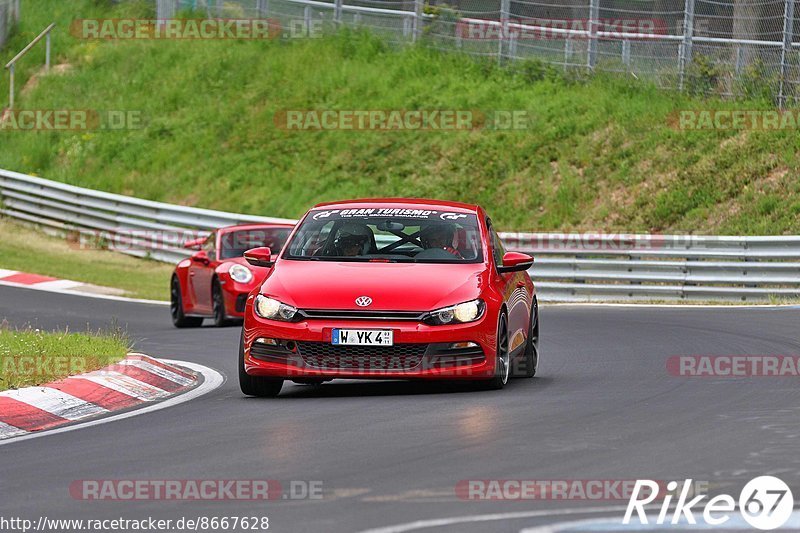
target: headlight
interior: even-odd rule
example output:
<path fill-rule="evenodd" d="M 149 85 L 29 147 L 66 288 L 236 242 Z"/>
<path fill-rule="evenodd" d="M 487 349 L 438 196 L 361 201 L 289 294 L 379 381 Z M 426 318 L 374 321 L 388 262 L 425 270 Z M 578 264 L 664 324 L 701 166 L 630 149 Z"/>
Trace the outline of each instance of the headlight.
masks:
<path fill-rule="evenodd" d="M 242 265 L 234 264 L 229 270 L 229 274 L 232 279 L 237 282 L 242 283 L 248 283 L 253 280 L 253 275 L 252 271 L 248 268 Z"/>
<path fill-rule="evenodd" d="M 478 319 L 483 315 L 485 308 L 485 303 L 479 299 L 462 303 L 457 305 L 439 309 L 431 312 L 424 318 L 424 322 L 433 325 L 442 325 L 454 323 L 465 323 L 474 321 Z"/>
<path fill-rule="evenodd" d="M 282 303 L 277 300 L 262 295 L 258 295 L 255 300 L 254 307 L 256 314 L 263 318 L 284 321 L 291 321 L 295 316 L 297 312 L 297 308 Z"/>

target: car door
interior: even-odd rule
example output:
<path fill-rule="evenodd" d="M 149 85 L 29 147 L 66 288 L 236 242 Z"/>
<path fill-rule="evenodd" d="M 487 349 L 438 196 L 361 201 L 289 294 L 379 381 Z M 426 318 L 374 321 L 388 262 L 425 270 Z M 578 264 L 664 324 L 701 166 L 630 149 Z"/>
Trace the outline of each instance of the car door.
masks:
<path fill-rule="evenodd" d="M 212 304 L 211 283 L 217 262 L 216 249 L 216 232 L 208 237 L 201 247 L 200 252 L 192 256 L 189 268 L 189 279 L 190 291 L 194 300 L 194 307 L 193 312 L 199 314 L 211 314 L 212 310 Z"/>
<path fill-rule="evenodd" d="M 508 309 L 509 346 L 512 351 L 524 344 L 527 340 L 530 311 L 530 305 L 525 280 L 526 272 L 498 273 L 495 267 L 495 273 L 500 281 L 505 302 Z M 486 219 L 490 236 L 494 266 L 502 266 L 502 260 L 505 253 L 504 245 L 495 230 L 490 219 Z"/>

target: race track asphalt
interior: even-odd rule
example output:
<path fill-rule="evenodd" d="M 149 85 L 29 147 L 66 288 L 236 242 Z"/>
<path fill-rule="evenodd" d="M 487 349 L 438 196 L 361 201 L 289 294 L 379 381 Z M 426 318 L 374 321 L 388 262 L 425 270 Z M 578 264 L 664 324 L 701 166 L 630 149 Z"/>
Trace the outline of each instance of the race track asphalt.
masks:
<path fill-rule="evenodd" d="M 454 494 L 457 482 L 472 479 L 607 480 L 693 478 L 736 493 L 748 479 L 765 474 L 779 475 L 800 493 L 800 457 L 797 452 L 800 411 L 798 378 L 690 378 L 670 376 L 665 363 L 671 355 L 800 354 L 800 309 L 660 308 L 542 306 L 541 376 L 531 380 L 515 380 L 503 391 L 474 392 L 468 388 L 404 382 L 334 382 L 318 387 L 287 384 L 279 399 L 265 400 L 242 397 L 236 379 L 238 328 L 178 330 L 171 326 L 167 307 L 0 287 L 0 320 L 42 328 L 99 329 L 117 323 L 128 331 L 138 350 L 157 357 L 191 361 L 214 368 L 228 377 L 224 385 L 201 398 L 156 412 L 66 433 L 0 446 L 0 516 L 31 518 L 170 518 L 208 516 L 269 516 L 271 532 L 354 532 L 420 520 L 498 513 L 550 510 L 565 514 L 466 523 L 423 530 L 441 532 L 510 531 L 572 517 L 573 509 L 625 505 L 623 501 L 463 501 Z M 322 481 L 325 497 L 319 500 L 251 502 L 81 501 L 70 497 L 70 482 L 85 479 L 259 479 Z"/>

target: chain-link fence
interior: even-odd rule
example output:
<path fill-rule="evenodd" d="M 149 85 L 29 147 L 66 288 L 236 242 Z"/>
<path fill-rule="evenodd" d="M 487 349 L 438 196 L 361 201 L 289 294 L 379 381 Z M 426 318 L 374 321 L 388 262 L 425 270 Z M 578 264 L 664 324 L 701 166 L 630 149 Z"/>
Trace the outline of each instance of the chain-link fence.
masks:
<path fill-rule="evenodd" d="M 0 47 L 4 46 L 13 26 L 19 21 L 20 5 L 20 0 L 0 0 Z"/>
<path fill-rule="evenodd" d="M 157 0 L 160 18 L 169 18 L 182 9 L 204 10 L 209 17 L 266 17 L 280 20 L 282 28 L 306 29 L 323 24 L 367 27 L 395 42 L 423 41 L 443 50 L 458 50 L 474 55 L 495 57 L 500 61 L 538 59 L 567 70 L 611 71 L 651 80 L 664 88 L 725 96 L 768 96 L 780 105 L 800 99 L 800 15 L 795 8 L 796 0 L 446 0 L 211 0 Z"/>

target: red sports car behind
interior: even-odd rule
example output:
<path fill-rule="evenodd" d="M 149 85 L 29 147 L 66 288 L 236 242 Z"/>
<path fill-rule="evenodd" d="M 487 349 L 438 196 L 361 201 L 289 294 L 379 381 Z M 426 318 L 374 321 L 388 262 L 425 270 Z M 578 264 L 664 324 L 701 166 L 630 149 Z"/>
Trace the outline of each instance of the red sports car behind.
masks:
<path fill-rule="evenodd" d="M 510 375 L 531 377 L 537 372 L 539 327 L 535 289 L 527 273 L 534 260 L 528 255 L 505 251 L 487 215 L 480 206 L 430 200 L 370 199 L 317 205 L 305 215 L 278 256 L 261 247 L 244 253 L 250 264 L 273 267 L 259 289 L 248 295 L 239 358 L 241 391 L 248 396 L 277 396 L 285 379 L 303 383 L 323 382 L 334 378 L 402 379 L 476 379 L 489 388 L 503 388 Z"/>
<path fill-rule="evenodd" d="M 189 241 L 184 246 L 197 250 L 191 257 L 182 261 L 176 266 L 171 282 L 171 313 L 173 324 L 177 327 L 191 327 L 200 326 L 204 318 L 213 318 L 215 326 L 223 326 L 242 318 L 248 293 L 261 285 L 270 268 L 249 266 L 242 256 L 246 250 L 256 247 L 267 247 L 279 249 L 285 244 L 293 226 L 281 224 L 258 224 L 233 226 L 219 229 L 206 238 Z"/>

